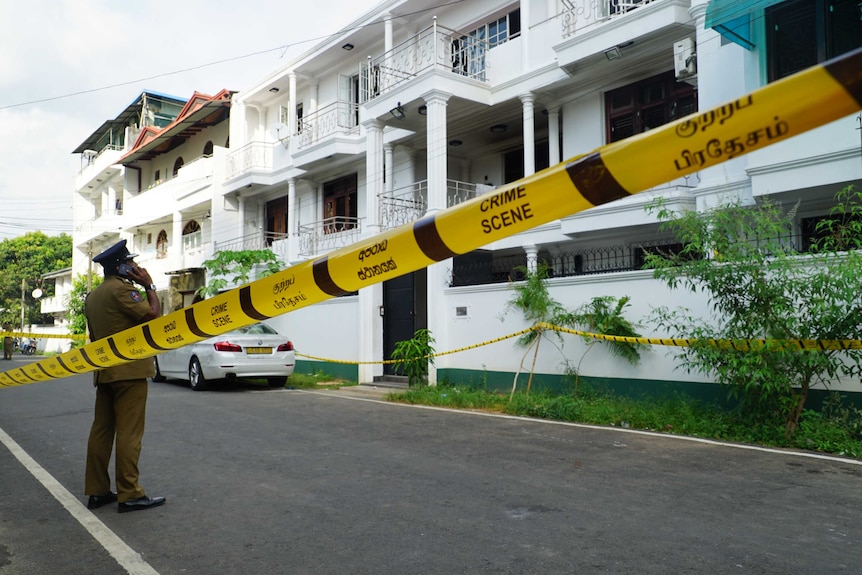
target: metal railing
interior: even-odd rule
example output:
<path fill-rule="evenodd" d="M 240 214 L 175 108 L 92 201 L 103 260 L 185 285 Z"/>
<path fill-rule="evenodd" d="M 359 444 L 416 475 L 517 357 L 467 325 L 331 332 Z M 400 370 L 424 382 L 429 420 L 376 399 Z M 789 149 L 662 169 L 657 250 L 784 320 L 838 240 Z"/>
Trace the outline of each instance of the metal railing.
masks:
<path fill-rule="evenodd" d="M 380 195 L 380 223 L 384 229 L 390 229 L 419 219 L 428 211 L 428 180 L 422 180 L 406 186 Z M 495 188 L 491 186 L 453 180 L 447 180 L 447 207 L 453 207 Z"/>
<path fill-rule="evenodd" d="M 354 243 L 361 238 L 361 223 L 360 218 L 337 216 L 299 226 L 298 250 L 300 256 L 309 257 L 337 249 Z"/>
<path fill-rule="evenodd" d="M 561 0 L 562 10 L 560 14 L 563 38 L 568 38 L 575 34 L 576 30 L 625 14 L 655 0 Z"/>
<path fill-rule="evenodd" d="M 264 170 L 272 170 L 272 144 L 263 142 L 251 142 L 240 148 L 229 152 L 226 157 L 225 178 L 229 180 L 239 175 L 255 169 Z"/>
<path fill-rule="evenodd" d="M 362 102 L 366 102 L 391 90 L 402 83 L 412 79 L 431 69 L 442 69 L 467 77 L 486 82 L 486 55 L 491 46 L 488 42 L 438 25 L 435 19 L 432 25 L 383 54 L 375 58 L 369 58 L 368 63 L 362 66 L 360 78 Z"/>
<path fill-rule="evenodd" d="M 301 124 L 301 130 L 297 135 L 298 141 L 297 145 L 300 150 L 316 143 L 335 134 L 343 134 L 358 133 L 358 115 L 359 105 L 351 102 L 337 101 L 322 108 L 302 119 Z"/>

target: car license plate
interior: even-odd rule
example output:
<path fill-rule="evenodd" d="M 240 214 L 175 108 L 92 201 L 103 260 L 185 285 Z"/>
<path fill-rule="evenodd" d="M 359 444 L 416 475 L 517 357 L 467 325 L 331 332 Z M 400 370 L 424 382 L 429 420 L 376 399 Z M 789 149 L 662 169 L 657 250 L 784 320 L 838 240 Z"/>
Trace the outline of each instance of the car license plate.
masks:
<path fill-rule="evenodd" d="M 272 354 L 272 347 L 246 347 L 246 353 L 250 355 L 255 354 Z"/>

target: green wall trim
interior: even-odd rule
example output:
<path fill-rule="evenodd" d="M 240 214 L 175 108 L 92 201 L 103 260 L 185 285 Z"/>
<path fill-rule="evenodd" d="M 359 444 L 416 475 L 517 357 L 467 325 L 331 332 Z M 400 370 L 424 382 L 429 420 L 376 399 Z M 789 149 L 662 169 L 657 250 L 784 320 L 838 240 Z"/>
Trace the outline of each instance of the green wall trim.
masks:
<path fill-rule="evenodd" d="M 699 401 L 729 407 L 736 403 L 727 396 L 728 389 L 718 384 L 694 382 L 624 378 L 590 377 L 586 376 L 580 378 L 578 385 L 582 390 L 586 385 L 597 391 L 608 391 L 621 396 L 659 398 L 682 394 Z M 438 383 L 446 383 L 466 386 L 500 392 L 511 392 L 515 374 L 510 372 L 497 372 L 477 370 L 442 368 L 437 371 Z M 574 388 L 574 379 L 568 376 L 549 374 L 534 374 L 530 387 L 531 392 L 571 393 Z M 827 390 L 810 390 L 806 408 L 818 411 L 830 394 Z M 850 392 L 842 391 L 841 394 L 847 404 L 862 408 L 862 392 Z M 517 391 L 526 391 L 529 373 L 521 373 L 518 379 Z"/>
<path fill-rule="evenodd" d="M 355 382 L 358 381 L 358 365 L 354 364 L 345 364 L 332 362 L 309 360 L 301 360 L 297 359 L 295 365 L 294 373 L 307 374 L 324 373 L 332 376 L 336 378 Z"/>

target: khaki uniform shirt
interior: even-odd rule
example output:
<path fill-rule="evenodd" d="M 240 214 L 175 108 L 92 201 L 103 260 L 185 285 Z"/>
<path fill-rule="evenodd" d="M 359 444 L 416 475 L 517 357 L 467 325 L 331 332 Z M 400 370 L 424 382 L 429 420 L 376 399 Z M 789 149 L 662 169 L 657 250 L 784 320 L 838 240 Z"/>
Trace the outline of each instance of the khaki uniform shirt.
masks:
<path fill-rule="evenodd" d="M 86 300 L 85 313 L 88 323 L 91 340 L 96 341 L 140 324 L 150 309 L 148 301 L 131 282 L 118 276 L 111 275 L 106 277 L 103 283 L 90 293 Z M 125 380 L 144 379 L 155 375 L 154 363 L 151 357 L 112 367 L 105 368 L 94 373 L 94 383 L 108 383 Z"/>

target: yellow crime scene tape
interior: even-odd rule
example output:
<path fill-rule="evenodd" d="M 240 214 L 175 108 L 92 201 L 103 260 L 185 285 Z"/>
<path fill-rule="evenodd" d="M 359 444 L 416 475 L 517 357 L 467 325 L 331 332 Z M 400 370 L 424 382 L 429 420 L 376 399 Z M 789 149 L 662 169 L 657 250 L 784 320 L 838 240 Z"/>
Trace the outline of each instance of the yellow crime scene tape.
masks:
<path fill-rule="evenodd" d="M 686 347 L 701 345 L 744 351 L 767 349 L 774 351 L 786 350 L 799 351 L 827 351 L 858 350 L 862 349 L 862 340 L 788 340 L 742 339 L 731 340 L 672 338 L 654 338 L 610 335 L 592 333 L 558 326 L 544 322 L 539 322 L 531 327 L 500 337 L 451 350 L 425 355 L 426 359 L 459 353 L 507 340 L 536 330 L 551 330 L 598 340 L 646 345 L 655 345 L 679 347 Z M 305 354 L 297 352 L 295 356 L 332 363 L 357 365 L 388 364 L 400 364 L 402 360 L 362 361 L 341 360 Z"/>
<path fill-rule="evenodd" d="M 4 332 L 0 331 L 0 338 L 11 337 L 42 339 L 62 339 L 85 340 L 88 337 L 84 334 L 65 334 L 21 332 Z"/>
<path fill-rule="evenodd" d="M 82 347 L 0 374 L 0 386 L 14 386 L 84 373 L 145 358 L 388 280 L 552 221 L 641 192 L 655 186 L 795 136 L 862 109 L 862 48 L 768 85 L 735 100 L 570 159 L 457 206 L 446 209 L 295 266 Z"/>

